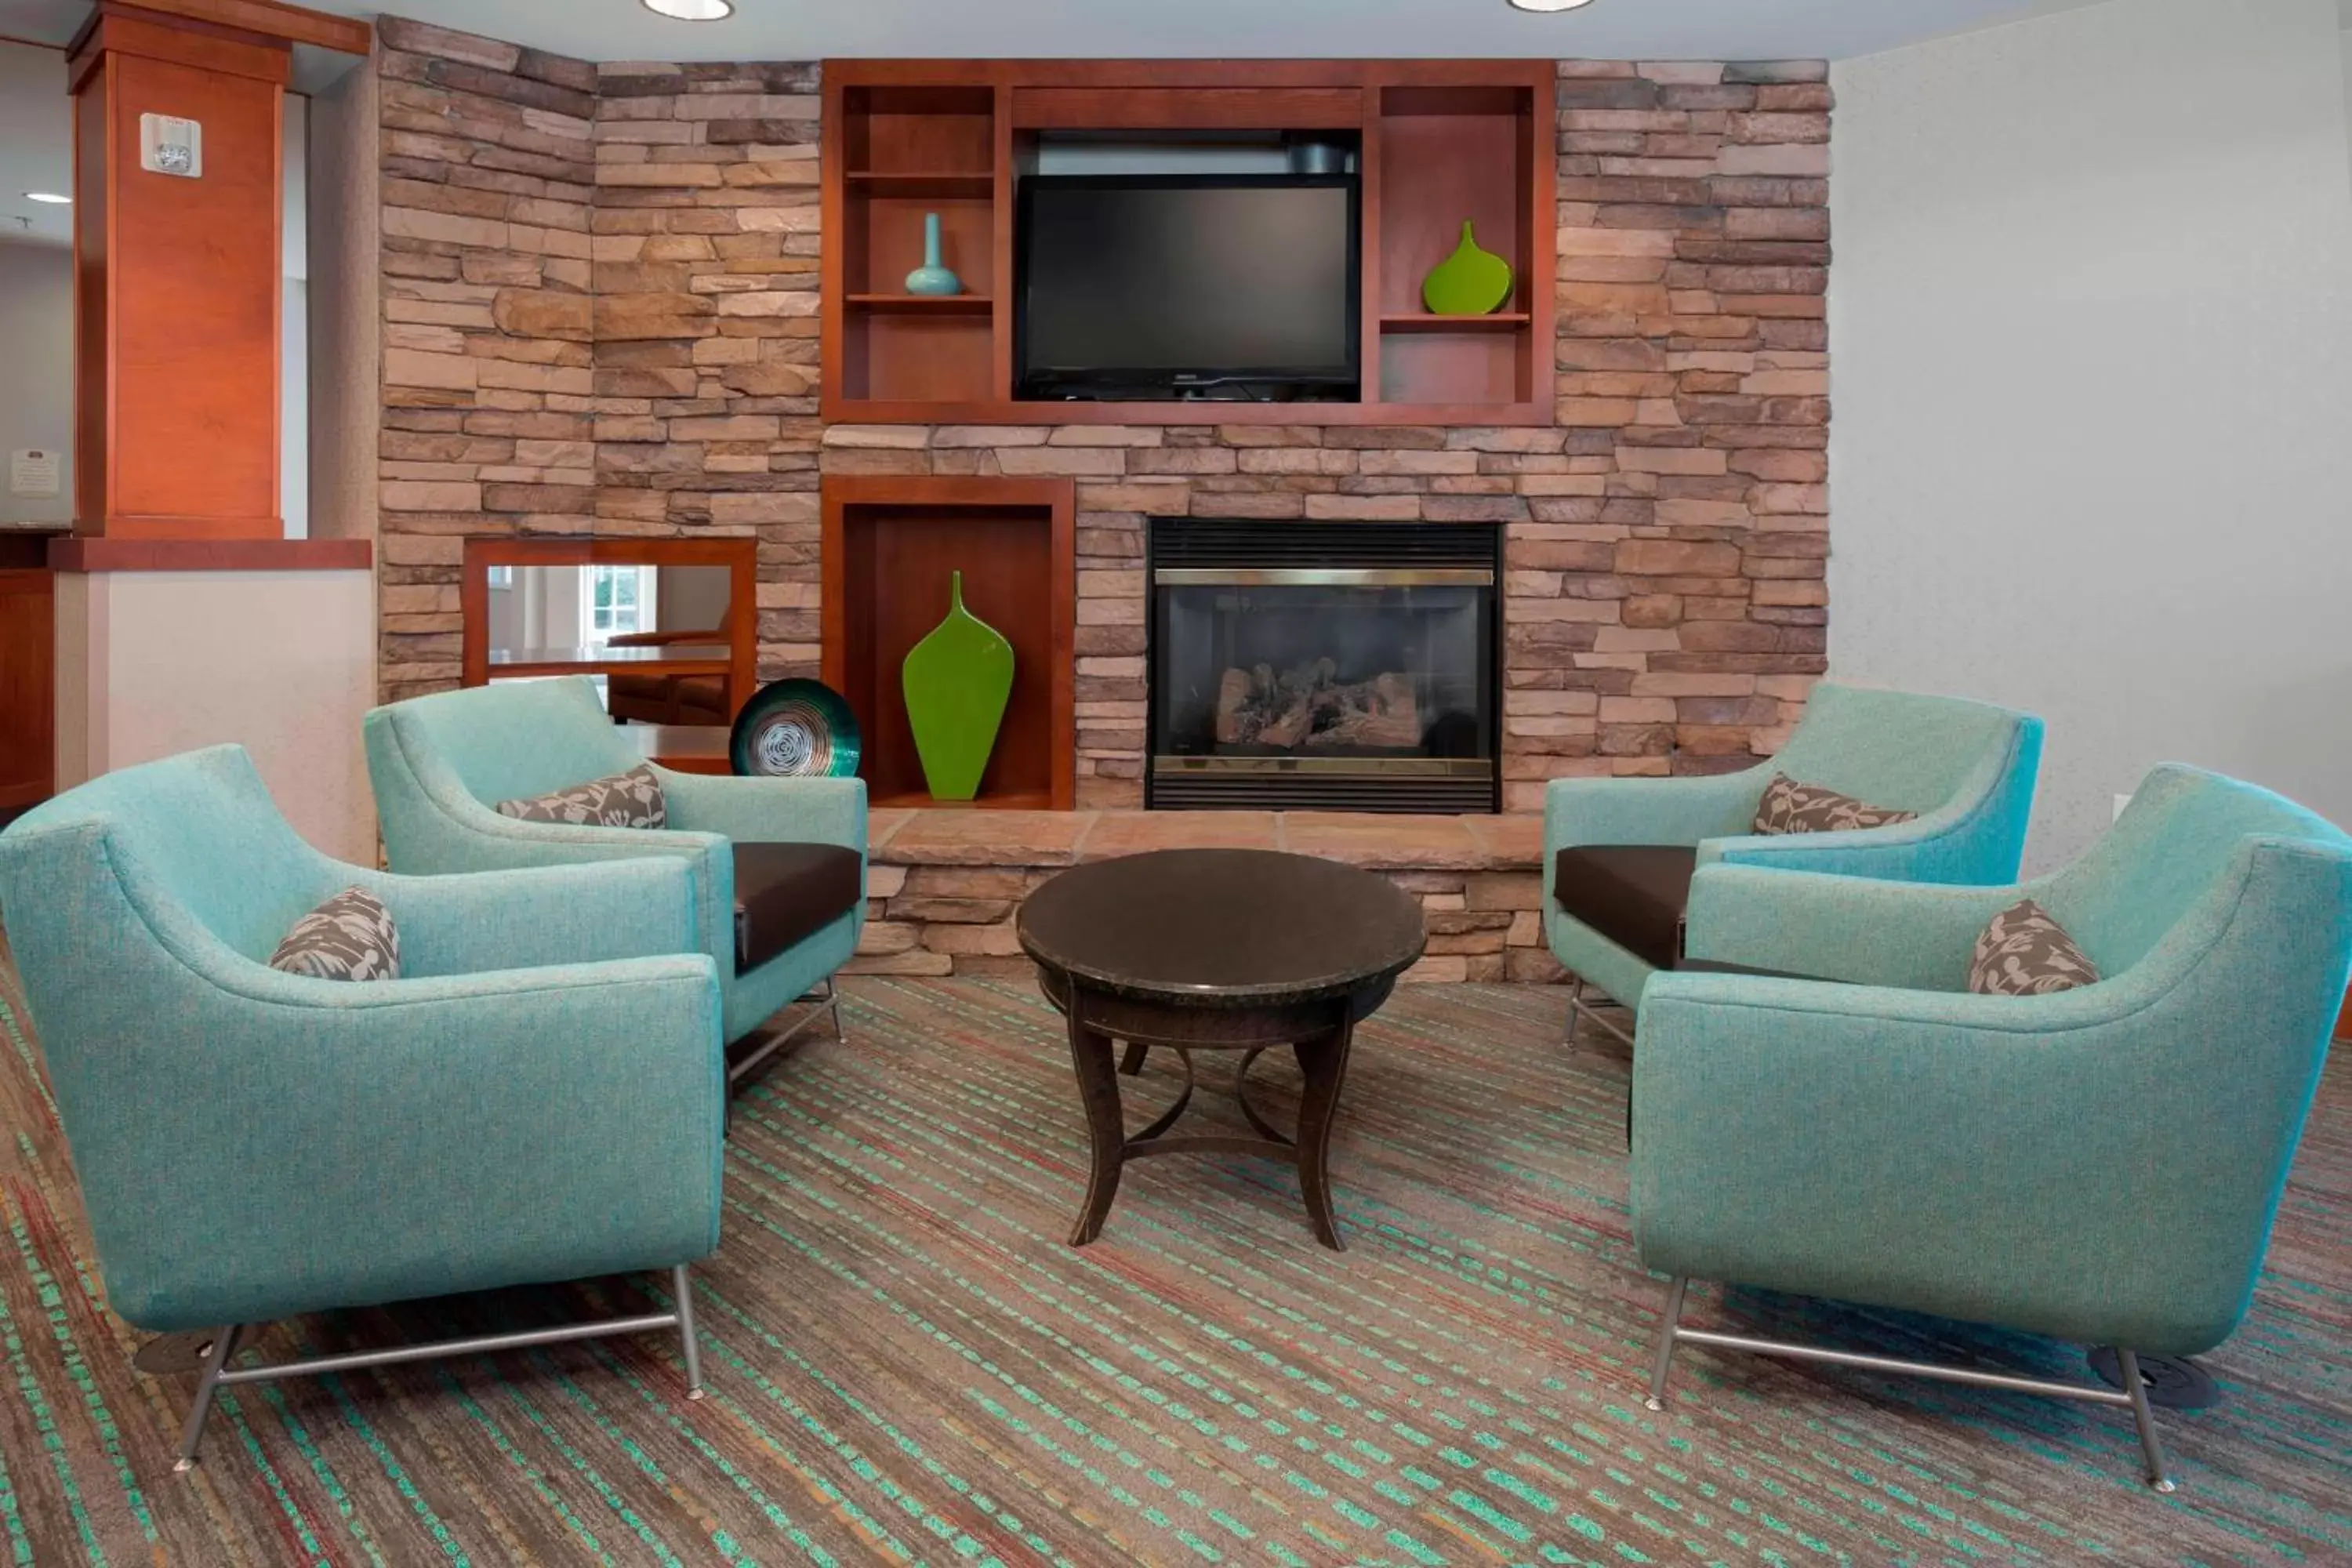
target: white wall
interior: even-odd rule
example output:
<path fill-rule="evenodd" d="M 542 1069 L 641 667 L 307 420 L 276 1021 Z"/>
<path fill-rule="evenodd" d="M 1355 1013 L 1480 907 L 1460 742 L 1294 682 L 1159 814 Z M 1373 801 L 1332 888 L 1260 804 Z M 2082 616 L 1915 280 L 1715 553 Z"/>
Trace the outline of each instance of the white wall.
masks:
<path fill-rule="evenodd" d="M 2031 861 L 2042 867 L 2077 852 L 2153 762 L 2179 758 L 2256 780 L 2352 824 L 2352 187 L 2336 0 L 2110 0 L 2107 5 L 1837 65 L 1833 155 L 1832 671 L 1842 679 L 1982 697 L 2041 712 L 2051 726 Z"/>
<path fill-rule="evenodd" d="M 308 100 L 309 167 L 306 250 L 310 335 L 309 395 L 310 535 L 320 538 L 375 538 L 377 534 L 380 317 L 378 82 L 373 62 L 363 62 Z"/>
<path fill-rule="evenodd" d="M 731 574 L 728 568 L 717 566 L 663 567 L 656 573 L 656 628 L 665 631 L 694 631 L 716 628 L 728 616 L 731 596 Z"/>
<path fill-rule="evenodd" d="M 72 252 L 49 243 L 0 240 L 0 525 L 28 522 L 70 523 L 73 511 Z M 24 499 L 7 493 L 7 454 L 26 448 L 60 453 L 58 496 L 48 500 Z"/>
<path fill-rule="evenodd" d="M 283 815 L 312 844 L 344 860 L 374 864 L 375 823 L 362 742 L 362 721 L 375 695 L 373 574 L 366 571 L 208 572 L 58 574 L 58 784 L 60 791 L 111 770 L 212 744 L 233 742 L 246 745 Z"/>
<path fill-rule="evenodd" d="M 310 531 L 310 368 L 308 214 L 309 100 L 289 92 L 282 106 L 284 170 L 281 183 L 280 505 L 286 538 L 308 538 Z"/>

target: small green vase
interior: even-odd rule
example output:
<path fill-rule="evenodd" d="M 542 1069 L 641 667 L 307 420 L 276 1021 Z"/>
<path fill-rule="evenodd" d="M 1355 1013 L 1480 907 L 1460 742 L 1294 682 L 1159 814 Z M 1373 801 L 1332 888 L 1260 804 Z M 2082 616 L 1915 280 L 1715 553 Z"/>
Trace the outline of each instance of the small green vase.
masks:
<path fill-rule="evenodd" d="M 1510 297 L 1514 280 L 1513 268 L 1500 257 L 1480 247 L 1475 241 L 1472 220 L 1463 223 L 1460 242 L 1454 252 L 1430 272 L 1424 281 L 1422 298 L 1433 314 L 1454 316 L 1477 316 L 1494 312 Z"/>
<path fill-rule="evenodd" d="M 940 801 L 970 801 L 975 798 L 1009 700 L 1015 663 L 1013 647 L 1002 635 L 964 608 L 961 571 L 951 574 L 951 607 L 944 620 L 909 651 L 902 666 L 902 686 L 906 708 L 930 795 Z"/>

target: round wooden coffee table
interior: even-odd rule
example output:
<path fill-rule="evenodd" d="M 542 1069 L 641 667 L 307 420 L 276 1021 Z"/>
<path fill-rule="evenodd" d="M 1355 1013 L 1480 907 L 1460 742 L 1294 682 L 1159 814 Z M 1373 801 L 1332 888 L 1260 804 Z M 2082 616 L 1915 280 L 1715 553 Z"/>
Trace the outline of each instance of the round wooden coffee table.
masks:
<path fill-rule="evenodd" d="M 1095 863 L 1064 872 L 1029 896 L 1017 916 L 1019 942 L 1037 965 L 1044 993 L 1065 1015 L 1092 1146 L 1092 1174 L 1070 1244 L 1082 1247 L 1098 1237 L 1126 1161 L 1171 1152 L 1245 1153 L 1294 1162 L 1315 1234 L 1328 1247 L 1343 1248 L 1331 1209 L 1327 1152 L 1355 1024 L 1380 1008 L 1401 973 L 1422 956 L 1426 938 L 1419 903 L 1385 879 L 1328 860 L 1254 849 L 1166 850 Z M 1193 1050 L 1240 1051 L 1234 1094 L 1258 1136 L 1166 1136 L 1192 1098 Z M 1185 1064 L 1185 1087 L 1174 1103 L 1138 1134 L 1126 1133 L 1112 1041 L 1129 1042 L 1124 1072 L 1138 1073 L 1150 1046 L 1175 1047 Z M 1248 1101 L 1245 1077 L 1258 1054 L 1289 1045 L 1306 1079 L 1295 1136 L 1271 1126 Z"/>

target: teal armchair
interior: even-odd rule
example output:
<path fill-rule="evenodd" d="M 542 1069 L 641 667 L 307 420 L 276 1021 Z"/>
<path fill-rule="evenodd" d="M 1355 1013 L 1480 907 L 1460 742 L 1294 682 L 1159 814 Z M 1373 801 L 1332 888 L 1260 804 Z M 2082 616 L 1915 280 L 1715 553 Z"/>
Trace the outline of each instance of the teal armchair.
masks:
<path fill-rule="evenodd" d="M 1719 863 L 1928 883 L 1993 884 L 2013 881 L 2019 869 L 2038 772 L 2043 726 L 2032 716 L 1972 701 L 1826 684 L 1814 688 L 1803 719 L 1779 756 L 1754 768 L 1721 775 L 1646 779 L 1571 779 L 1552 783 L 1546 796 L 1542 902 L 1549 947 L 1574 979 L 1568 1028 L 1571 1043 L 1591 988 L 1627 1008 L 1636 1007 L 1652 975 L 1675 964 L 1691 877 L 1698 868 Z M 1749 831 L 1763 794 L 1775 772 L 1885 807 L 1917 813 L 1911 822 L 1861 831 L 1762 837 Z"/>
<path fill-rule="evenodd" d="M 373 710 L 364 721 L 366 752 L 388 862 L 401 873 L 446 874 L 661 856 L 684 862 L 694 891 L 698 949 L 719 966 L 728 1042 L 745 1041 L 795 999 L 823 985 L 824 1003 L 734 1058 L 730 1075 L 739 1079 L 821 1015 L 840 1025 L 830 976 L 855 952 L 865 919 L 866 794 L 859 779 L 765 779 L 709 776 L 656 768 L 667 805 L 668 830 L 653 831 L 527 822 L 500 816 L 494 805 L 625 771 L 645 762 L 605 715 L 588 679 L 506 682 L 425 697 Z M 743 964 L 741 894 L 753 864 L 740 847 L 787 843 L 837 846 L 858 854 L 856 887 L 844 907 L 772 957 Z"/>
<path fill-rule="evenodd" d="M 2272 793 L 2190 768 L 2169 764 L 2153 771 L 2115 827 L 2073 866 L 2037 881 L 2004 888 L 1923 887 L 1716 865 L 1694 879 L 1688 934 L 1693 957 L 1822 978 L 1658 974 L 1643 994 L 1633 1079 L 1633 1211 L 1643 1261 L 1674 1279 L 1652 1394 L 1658 1399 L 1677 1342 L 1835 1361 L 1839 1354 L 1677 1327 L 1685 1279 L 1710 1279 L 1929 1313 L 2120 1349 L 2125 1392 L 2014 1379 L 2001 1385 L 2135 1406 L 2153 1481 L 2170 1489 L 2135 1365 L 2137 1354 L 2193 1355 L 2225 1340 L 2245 1314 L 2352 964 L 2352 837 Z M 1965 992 L 1974 938 L 1993 914 L 2029 896 L 2051 912 L 2097 965 L 2100 983 L 2056 994 L 2011 998 Z"/>
<path fill-rule="evenodd" d="M 334 862 L 308 846 L 277 813 L 244 750 L 226 745 L 115 773 L 58 796 L 0 832 L 0 904 L 82 1192 L 110 1307 L 133 1326 L 158 1332 L 214 1329 L 179 1467 L 191 1465 L 217 1387 L 417 1357 L 673 1327 L 681 1333 L 690 1397 L 700 1387 L 685 1267 L 717 1246 L 725 1097 L 718 978 L 699 942 L 688 869 L 664 859 L 418 879 Z M 232 1365 L 251 1326 L 307 1312 L 651 1268 L 670 1270 L 669 1308 L 646 1316 L 317 1363 Z M 402 938 L 402 979 L 342 983 L 278 972 L 266 963 L 289 927 L 324 900 L 356 884 L 384 902 Z"/>

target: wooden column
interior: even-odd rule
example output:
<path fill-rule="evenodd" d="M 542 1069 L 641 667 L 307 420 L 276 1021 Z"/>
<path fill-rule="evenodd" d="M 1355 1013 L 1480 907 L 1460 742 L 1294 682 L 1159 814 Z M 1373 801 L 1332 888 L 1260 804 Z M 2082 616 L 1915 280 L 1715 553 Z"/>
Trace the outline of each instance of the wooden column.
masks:
<path fill-rule="evenodd" d="M 289 40 L 243 27 L 103 0 L 72 47 L 69 66 L 76 121 L 77 533 L 139 539 L 278 539 L 284 532 L 279 489 L 283 100 L 292 64 Z M 193 120 L 202 125 L 202 173 L 193 179 L 142 167 L 142 115 Z"/>

